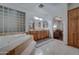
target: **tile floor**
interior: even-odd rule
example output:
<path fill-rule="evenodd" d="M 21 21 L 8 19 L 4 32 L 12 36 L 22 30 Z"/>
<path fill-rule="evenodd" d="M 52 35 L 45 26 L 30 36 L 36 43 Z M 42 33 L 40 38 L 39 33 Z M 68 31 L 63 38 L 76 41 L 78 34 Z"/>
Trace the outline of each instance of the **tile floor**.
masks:
<path fill-rule="evenodd" d="M 76 48 L 69 46 L 65 45 L 62 41 L 50 39 L 46 40 L 37 44 L 35 49 L 33 50 L 32 55 L 79 55 L 79 49 L 77 48 Z"/>

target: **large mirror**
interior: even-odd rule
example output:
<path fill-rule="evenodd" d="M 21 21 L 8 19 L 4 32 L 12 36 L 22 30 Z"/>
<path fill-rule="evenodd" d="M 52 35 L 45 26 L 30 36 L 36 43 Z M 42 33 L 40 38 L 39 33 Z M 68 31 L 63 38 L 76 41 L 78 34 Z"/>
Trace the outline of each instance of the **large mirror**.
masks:
<path fill-rule="evenodd" d="M 28 27 L 29 25 L 29 30 L 44 30 L 48 28 L 48 22 L 46 21 L 40 21 L 34 20 L 36 21 L 30 21 Z"/>

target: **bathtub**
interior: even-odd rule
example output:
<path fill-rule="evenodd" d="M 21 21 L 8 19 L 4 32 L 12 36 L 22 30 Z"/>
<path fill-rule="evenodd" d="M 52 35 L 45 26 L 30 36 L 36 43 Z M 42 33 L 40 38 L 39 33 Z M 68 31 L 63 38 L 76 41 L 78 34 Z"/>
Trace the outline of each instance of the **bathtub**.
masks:
<path fill-rule="evenodd" d="M 15 34 L 17 35 L 12 35 L 0 36 L 0 55 L 4 55 L 8 53 L 10 53 L 8 52 L 14 49 L 18 46 L 19 46 L 23 43 L 25 42 L 24 48 L 25 46 L 26 48 L 25 49 L 29 47 L 30 46 L 32 46 L 32 49 L 33 49 L 36 43 L 33 39 L 34 38 L 30 35 L 22 34 Z M 16 54 L 21 54 L 22 53 L 23 55 L 23 52 L 19 53 L 19 52 L 16 48 L 15 53 Z M 30 49 L 26 50 L 26 53 L 25 54 L 30 54 L 32 50 L 31 49 L 29 53 L 27 51 Z M 32 43 L 33 43 L 33 44 L 32 45 Z M 18 49 L 19 49 L 19 48 L 18 47 Z M 20 49 L 21 49 L 21 48 L 20 47 Z M 23 49 L 23 51 L 24 51 L 24 50 Z"/>

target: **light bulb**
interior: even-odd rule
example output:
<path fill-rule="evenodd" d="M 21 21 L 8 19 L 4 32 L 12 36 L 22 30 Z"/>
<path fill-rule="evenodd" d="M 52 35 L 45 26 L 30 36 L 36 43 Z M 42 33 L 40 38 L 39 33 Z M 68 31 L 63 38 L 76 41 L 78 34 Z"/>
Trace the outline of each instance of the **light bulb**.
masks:
<path fill-rule="evenodd" d="M 35 16 L 34 15 L 34 19 L 38 20 L 39 18 Z"/>

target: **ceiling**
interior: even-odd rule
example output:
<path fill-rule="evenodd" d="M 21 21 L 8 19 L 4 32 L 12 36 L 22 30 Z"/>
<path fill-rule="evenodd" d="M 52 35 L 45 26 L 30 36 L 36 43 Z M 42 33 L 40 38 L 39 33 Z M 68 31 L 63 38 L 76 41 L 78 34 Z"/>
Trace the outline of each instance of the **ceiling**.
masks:
<path fill-rule="evenodd" d="M 66 3 L 41 3 L 45 6 L 42 8 L 40 8 L 38 7 L 40 3 L 9 3 L 9 5 L 16 6 L 17 7 L 21 7 L 21 8 L 31 12 L 40 13 L 45 14 L 43 13 L 47 14 L 45 13 L 52 13 L 50 12 L 54 11 L 59 8 L 60 9 L 63 5 L 64 4 Z"/>
<path fill-rule="evenodd" d="M 20 4 L 17 3 L 15 4 L 13 4 L 20 7 L 30 12 L 31 12 L 31 15 L 33 12 L 33 15 L 38 15 L 36 16 L 43 17 L 44 18 L 48 16 L 48 17 L 52 16 L 50 17 L 60 14 L 61 12 L 62 14 L 62 10 L 64 7 L 62 6 L 66 3 L 43 3 L 44 7 L 43 8 L 39 8 L 38 5 L 41 3 L 18 3 Z M 58 13 L 58 14 L 57 14 L 57 13 Z"/>
<path fill-rule="evenodd" d="M 18 3 L 20 4 L 15 4 L 15 5 L 23 8 L 24 9 L 25 9 L 30 12 L 41 14 L 49 14 L 50 13 L 51 14 L 56 10 L 61 8 L 63 4 L 59 3 L 43 3 L 44 7 L 43 8 L 39 8 L 38 5 L 41 3 Z"/>
<path fill-rule="evenodd" d="M 14 3 L 10 5 L 18 6 L 22 8 L 27 10 L 28 11 L 33 11 L 33 12 L 37 10 L 35 9 L 39 10 L 37 9 L 47 11 L 48 13 L 52 11 L 50 10 L 53 10 L 62 5 L 61 3 L 43 3 L 44 7 L 45 8 L 40 8 L 37 6 L 41 3 Z"/>
<path fill-rule="evenodd" d="M 43 8 L 39 8 L 38 6 L 40 3 L 10 3 L 5 5 L 11 5 L 15 7 L 13 8 L 20 8 L 24 10 L 26 10 L 26 12 L 27 14 L 32 14 L 32 16 L 36 15 L 40 17 L 47 18 L 45 17 L 50 17 L 58 15 L 60 15 L 61 12 L 62 14 L 62 9 L 64 9 L 63 5 L 66 3 L 42 3 L 44 6 Z M 28 12 L 29 12 L 30 13 L 28 13 Z"/>

